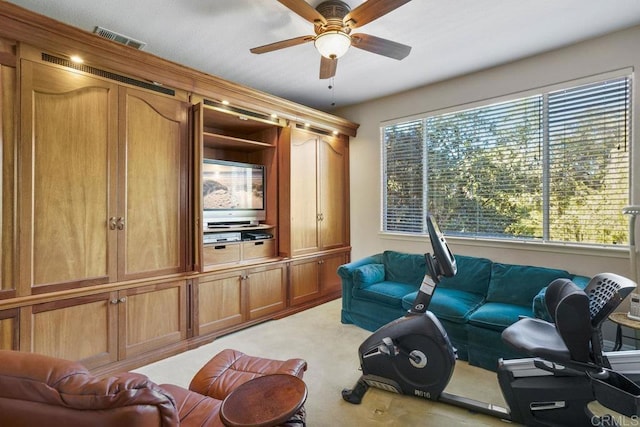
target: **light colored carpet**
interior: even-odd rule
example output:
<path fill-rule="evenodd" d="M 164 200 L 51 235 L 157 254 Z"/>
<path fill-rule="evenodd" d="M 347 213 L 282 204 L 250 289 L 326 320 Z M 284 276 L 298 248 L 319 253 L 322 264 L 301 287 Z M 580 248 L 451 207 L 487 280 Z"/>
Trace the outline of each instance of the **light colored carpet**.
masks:
<path fill-rule="evenodd" d="M 140 368 L 135 371 L 146 375 L 158 383 L 171 383 L 187 387 L 191 379 L 200 367 L 221 350 L 228 348 L 236 349 L 250 355 L 277 359 L 302 358 L 308 362 L 308 369 L 303 378 L 308 388 L 308 398 L 305 405 L 307 412 L 307 426 L 312 427 L 359 426 L 385 426 L 392 427 L 425 425 L 434 426 L 505 426 L 504 421 L 442 403 L 392 393 L 370 388 L 360 405 L 352 405 L 342 399 L 341 390 L 346 387 L 352 387 L 360 376 L 357 350 L 361 342 L 371 334 L 367 331 L 353 325 L 344 325 L 340 323 L 341 300 L 339 299 L 279 320 L 266 322 L 220 338 L 209 344 Z M 457 362 L 453 378 L 445 391 L 505 407 L 495 373 L 479 368 L 469 366 L 466 362 Z"/>

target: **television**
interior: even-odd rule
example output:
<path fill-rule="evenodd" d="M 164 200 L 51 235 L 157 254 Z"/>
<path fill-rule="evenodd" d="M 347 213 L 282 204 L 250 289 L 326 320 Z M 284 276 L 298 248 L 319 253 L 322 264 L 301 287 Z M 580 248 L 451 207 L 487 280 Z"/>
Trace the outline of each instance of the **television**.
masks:
<path fill-rule="evenodd" d="M 265 169 L 264 165 L 218 160 L 204 159 L 202 171 L 203 205 L 203 224 L 205 228 L 211 228 L 238 225 L 256 225 L 265 220 Z"/>

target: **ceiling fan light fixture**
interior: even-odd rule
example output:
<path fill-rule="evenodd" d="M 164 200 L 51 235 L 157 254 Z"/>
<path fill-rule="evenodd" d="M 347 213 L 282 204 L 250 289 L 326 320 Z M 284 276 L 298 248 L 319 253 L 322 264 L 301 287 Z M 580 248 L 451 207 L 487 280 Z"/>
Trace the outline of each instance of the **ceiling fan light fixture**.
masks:
<path fill-rule="evenodd" d="M 317 36 L 314 41 L 314 44 L 319 53 L 323 56 L 330 59 L 337 59 L 344 55 L 348 50 L 351 44 L 351 37 L 343 31 L 335 30 L 333 31 L 327 31 Z"/>

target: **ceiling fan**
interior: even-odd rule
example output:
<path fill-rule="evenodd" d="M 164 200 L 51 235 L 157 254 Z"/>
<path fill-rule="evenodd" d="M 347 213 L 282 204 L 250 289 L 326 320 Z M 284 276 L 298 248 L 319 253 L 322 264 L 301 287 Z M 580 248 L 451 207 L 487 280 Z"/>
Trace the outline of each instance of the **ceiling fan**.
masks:
<path fill-rule="evenodd" d="M 351 34 L 351 30 L 362 26 L 383 16 L 411 0 L 368 0 L 351 10 L 348 4 L 339 0 L 326 0 L 314 8 L 304 0 L 277 0 L 282 4 L 297 14 L 314 24 L 315 35 L 302 36 L 257 47 L 250 49 L 251 53 L 260 54 L 294 46 L 313 41 L 316 48 L 321 55 L 320 74 L 320 79 L 326 79 L 335 76 L 338 58 L 345 54 L 350 46 L 402 61 L 410 52 L 412 47 L 371 35 L 361 33 Z"/>

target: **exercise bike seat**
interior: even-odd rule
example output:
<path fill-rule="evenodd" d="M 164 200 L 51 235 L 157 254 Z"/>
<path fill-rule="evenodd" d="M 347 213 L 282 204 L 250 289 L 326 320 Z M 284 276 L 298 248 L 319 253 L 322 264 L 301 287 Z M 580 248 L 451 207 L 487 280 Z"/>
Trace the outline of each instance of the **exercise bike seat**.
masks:
<path fill-rule="evenodd" d="M 589 361 L 591 330 L 591 321 L 589 311 L 589 298 L 585 292 L 568 279 L 557 279 L 550 284 L 545 295 L 545 303 L 552 316 L 554 323 L 534 318 L 524 318 L 506 328 L 502 334 L 502 340 L 515 349 L 530 356 L 543 358 L 552 362 L 562 363 L 571 360 L 581 362 Z"/>

